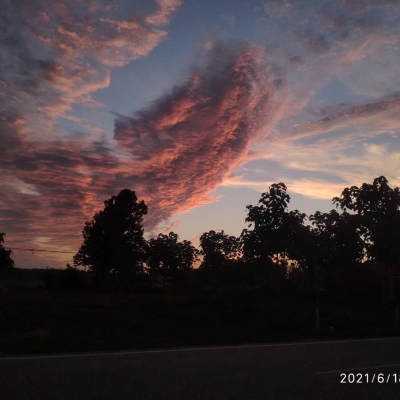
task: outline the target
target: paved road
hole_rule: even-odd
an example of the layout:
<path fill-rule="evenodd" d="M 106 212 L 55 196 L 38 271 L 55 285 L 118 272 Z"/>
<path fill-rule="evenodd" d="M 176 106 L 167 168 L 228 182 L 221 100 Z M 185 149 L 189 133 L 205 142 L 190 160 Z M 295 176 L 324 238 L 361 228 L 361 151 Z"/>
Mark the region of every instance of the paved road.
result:
<path fill-rule="evenodd" d="M 131 399 L 140 400 L 187 399 L 191 400 L 200 399 L 263 399 L 297 399 L 382 399 L 387 400 L 400 398 L 400 339 L 388 339 L 246 346 L 144 351 L 87 355 L 83 354 L 35 357 L 0 357 L 0 399 L 5 400 L 34 399 L 47 400 L 100 399 L 114 400 Z M 363 383 L 340 383 L 341 372 L 348 374 L 352 372 L 362 374 Z M 389 383 L 365 383 L 367 375 L 370 381 L 374 373 L 390 379 Z M 395 384 L 393 374 L 397 374 Z"/>

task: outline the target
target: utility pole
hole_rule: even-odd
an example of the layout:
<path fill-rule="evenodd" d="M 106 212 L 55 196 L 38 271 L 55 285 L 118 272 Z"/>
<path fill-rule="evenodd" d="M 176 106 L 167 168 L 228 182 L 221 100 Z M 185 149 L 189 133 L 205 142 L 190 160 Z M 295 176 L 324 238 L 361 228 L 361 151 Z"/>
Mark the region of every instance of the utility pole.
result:
<path fill-rule="evenodd" d="M 314 255 L 314 268 L 315 282 L 314 286 L 315 290 L 315 327 L 316 331 L 319 331 L 320 327 L 320 314 L 319 310 L 320 304 L 319 281 L 318 267 L 316 259 L 316 255 Z"/>
<path fill-rule="evenodd" d="M 393 288 L 395 304 L 395 323 L 397 327 L 399 324 L 399 302 L 400 298 L 399 289 L 399 278 L 397 277 L 393 279 Z"/>

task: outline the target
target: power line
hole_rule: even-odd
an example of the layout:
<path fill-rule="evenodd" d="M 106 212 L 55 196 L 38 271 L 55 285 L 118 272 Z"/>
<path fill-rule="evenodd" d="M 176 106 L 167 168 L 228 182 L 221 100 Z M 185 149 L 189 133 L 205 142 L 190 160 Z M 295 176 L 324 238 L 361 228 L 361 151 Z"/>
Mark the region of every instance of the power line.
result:
<path fill-rule="evenodd" d="M 35 251 L 40 252 L 44 252 L 57 253 L 74 254 L 77 252 L 67 251 L 63 251 L 49 250 L 41 249 L 25 248 L 21 248 L 15 247 L 13 248 L 9 248 L 9 250 L 16 250 L 27 251 L 31 251 L 33 254 Z"/>

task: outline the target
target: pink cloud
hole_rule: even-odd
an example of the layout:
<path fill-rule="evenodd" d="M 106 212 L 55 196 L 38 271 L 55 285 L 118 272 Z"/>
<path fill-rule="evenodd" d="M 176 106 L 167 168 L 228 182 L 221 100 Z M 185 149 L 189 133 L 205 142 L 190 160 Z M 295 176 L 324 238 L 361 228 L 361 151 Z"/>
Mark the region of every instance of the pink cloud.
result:
<path fill-rule="evenodd" d="M 3 114 L 3 136 L 9 141 L 7 146 L 0 146 L 1 157 L 0 168 L 9 171 L 8 185 L 0 205 L 0 217 L 8 233 L 8 245 L 33 247 L 62 245 L 74 250 L 80 245 L 82 224 L 101 208 L 103 201 L 126 187 L 135 190 L 139 198 L 146 201 L 150 211 L 145 221 L 147 230 L 152 230 L 175 214 L 217 200 L 216 196 L 210 195 L 238 163 L 246 157 L 251 143 L 259 136 L 264 123 L 269 117 L 268 109 L 273 102 L 276 89 L 271 80 L 260 48 L 236 43 L 218 43 L 208 53 L 208 64 L 203 68 L 194 68 L 186 81 L 148 107 L 131 116 L 116 116 L 114 143 L 78 135 L 70 139 L 55 135 L 48 137 L 32 137 L 28 134 L 32 117 L 23 112 L 19 118 Z M 38 237 L 49 237 L 49 241 L 43 244 L 33 241 Z M 45 114 L 61 113 L 63 108 L 51 111 L 50 103 Z M 62 73 L 63 78 L 58 78 L 57 85 L 68 85 Z"/>
<path fill-rule="evenodd" d="M 1 24 L 7 27 L 0 44 L 3 56 L 0 61 L 0 81 L 5 83 L 0 86 L 0 94 L 9 99 L 8 105 L 2 107 L 1 113 L 17 110 L 27 121 L 25 128 L 29 134 L 33 134 L 44 127 L 53 134 L 57 129 L 56 117 L 64 116 L 76 104 L 92 107 L 102 106 L 91 99 L 91 94 L 110 85 L 111 68 L 123 66 L 135 59 L 146 56 L 169 35 L 166 31 L 150 25 L 145 21 L 145 16 L 141 19 L 135 16 L 135 7 L 127 6 L 122 16 L 119 10 L 122 1 L 114 2 L 111 8 L 105 0 L 98 1 L 94 0 L 83 3 L 77 0 L 67 2 L 55 1 L 34 1 L 18 3 L 2 8 Z M 179 6 L 181 2 L 169 5 L 162 2 L 155 2 L 155 13 L 161 13 L 167 21 L 171 13 Z"/>
<path fill-rule="evenodd" d="M 106 0 L 77 1 L 32 1 L 26 2 L 10 2 L 1 9 L 0 22 L 4 28 L 0 43 L 0 95 L 8 100 L 0 105 L 0 186 L 4 194 L 0 202 L 0 220 L 8 234 L 8 245 L 33 247 L 40 245 L 34 242 L 36 236 L 50 237 L 52 242 L 46 242 L 47 247 L 65 245 L 70 249 L 76 249 L 83 223 L 101 207 L 103 200 L 121 189 L 112 182 L 112 174 L 124 169 L 113 148 L 106 143 L 104 131 L 91 122 L 70 113 L 73 106 L 77 104 L 92 109 L 104 106 L 93 97 L 93 93 L 109 86 L 111 70 L 115 67 L 120 67 L 135 59 L 146 56 L 168 36 L 166 31 L 150 25 L 145 21 L 146 15 L 137 18 L 135 6 L 118 0 L 111 5 Z M 60 116 L 89 129 L 92 134 L 88 137 L 76 134 L 65 137 L 63 129 L 57 123 Z M 159 14 L 167 22 L 170 15 L 180 5 L 155 2 L 152 15 Z M 120 5 L 124 3 L 124 13 L 120 11 Z"/>
<path fill-rule="evenodd" d="M 218 44 L 210 52 L 208 66 L 202 70 L 195 70 L 185 83 L 175 87 L 172 91 L 148 108 L 136 113 L 131 117 L 117 115 L 115 130 L 115 137 L 120 147 L 132 153 L 131 172 L 127 171 L 127 178 L 138 187 L 148 201 L 150 211 L 147 220 L 148 226 L 153 226 L 172 215 L 215 200 L 209 196 L 218 186 L 247 155 L 251 144 L 259 135 L 269 117 L 269 112 L 276 90 L 270 78 L 268 69 L 263 63 L 263 56 L 258 48 L 244 45 Z"/>
<path fill-rule="evenodd" d="M 146 17 L 146 22 L 151 25 L 160 26 L 165 25 L 169 23 L 169 18 L 170 14 L 183 4 L 183 0 L 156 0 L 159 7 L 157 11 L 153 14 Z"/>
<path fill-rule="evenodd" d="M 168 233 L 181 226 L 182 222 L 178 220 L 173 222 L 169 225 L 163 229 L 164 234 Z"/>

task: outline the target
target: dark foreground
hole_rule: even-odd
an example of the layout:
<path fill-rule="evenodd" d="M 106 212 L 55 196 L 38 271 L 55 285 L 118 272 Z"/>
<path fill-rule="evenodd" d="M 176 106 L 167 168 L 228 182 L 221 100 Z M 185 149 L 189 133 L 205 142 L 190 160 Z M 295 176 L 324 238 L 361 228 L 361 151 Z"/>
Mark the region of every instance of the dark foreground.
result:
<path fill-rule="evenodd" d="M 320 331 L 315 331 L 315 304 L 312 298 L 295 297 L 289 293 L 278 297 L 269 297 L 263 293 L 250 293 L 244 297 L 239 295 L 216 297 L 211 294 L 197 293 L 184 293 L 144 294 L 46 291 L 28 288 L 10 291 L 5 301 L 0 303 L 0 355 L 13 355 L 111 351 L 130 349 L 140 349 L 245 344 L 251 343 L 311 341 L 317 339 L 329 340 L 376 337 L 400 337 L 400 327 L 395 325 L 394 308 L 366 299 L 340 301 L 326 297 L 321 300 L 320 315 Z"/>
<path fill-rule="evenodd" d="M 374 339 L 368 340 L 244 346 L 240 347 L 193 348 L 185 349 L 117 353 L 61 355 L 30 357 L 0 357 L 0 378 L 1 396 L 2 400 L 35 399 L 69 399 L 219 399 L 384 399 L 398 399 L 400 391 L 400 339 Z M 341 383 L 341 373 L 362 373 L 362 383 Z M 374 383 L 366 383 L 367 378 L 372 381 L 373 374 L 381 373 L 386 383 L 377 383 L 377 374 Z"/>

